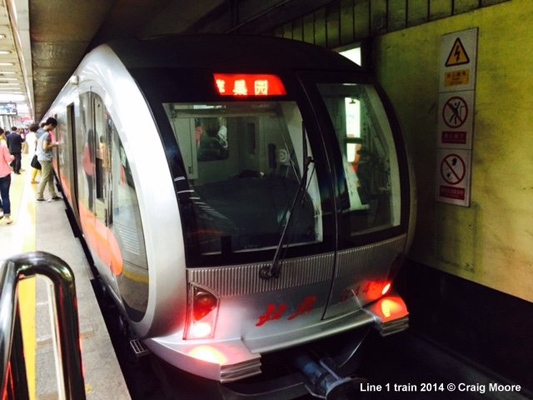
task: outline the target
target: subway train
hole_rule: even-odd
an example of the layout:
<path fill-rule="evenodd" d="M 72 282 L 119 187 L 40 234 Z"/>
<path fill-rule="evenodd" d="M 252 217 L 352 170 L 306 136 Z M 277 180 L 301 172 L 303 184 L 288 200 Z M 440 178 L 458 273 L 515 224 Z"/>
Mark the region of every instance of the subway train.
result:
<path fill-rule="evenodd" d="M 374 327 L 384 336 L 407 329 L 409 313 L 401 297 L 390 288 L 410 243 L 414 222 L 414 192 L 405 145 L 390 103 L 370 73 L 337 53 L 306 43 L 271 37 L 201 35 L 142 40 L 126 39 L 99 46 L 86 55 L 45 116 L 57 118 L 55 172 L 101 278 L 134 335 L 154 355 L 177 368 L 210 380 L 235 394 L 250 382 L 261 382 L 262 396 L 279 396 L 285 389 L 298 396 L 307 390 L 320 397 L 334 398 L 354 382 L 355 356 L 367 332 Z"/>

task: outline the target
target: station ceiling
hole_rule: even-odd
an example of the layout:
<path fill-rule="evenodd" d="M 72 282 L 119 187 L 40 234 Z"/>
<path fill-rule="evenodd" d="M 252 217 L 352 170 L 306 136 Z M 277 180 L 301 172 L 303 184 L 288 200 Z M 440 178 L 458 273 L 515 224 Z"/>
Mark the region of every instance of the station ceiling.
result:
<path fill-rule="evenodd" d="M 242 33 L 259 34 L 267 32 L 279 25 L 331 2 L 331 0 L 100 0 L 96 1 L 80 0 L 0 0 L 0 93 L 22 93 L 30 105 L 30 112 L 38 122 L 42 118 L 61 89 L 86 53 L 98 45 L 117 38 L 130 37 L 146 38 L 155 36 L 191 33 Z M 4 61 L 14 65 L 1 66 Z M 2 50 L 10 52 L 2 55 Z"/>
<path fill-rule="evenodd" d="M 178 33 L 186 31 L 190 24 L 200 18 L 222 2 L 222 0 L 212 0 L 196 2 L 190 1 L 155 0 L 101 0 L 97 1 L 77 0 L 29 0 L 31 46 L 33 69 L 34 106 L 36 119 L 39 119 L 46 111 L 87 51 L 100 44 L 116 38 L 132 36 L 143 36 L 152 23 L 172 12 L 174 17 L 165 23 L 172 23 Z M 172 10 L 172 5 L 180 4 L 180 11 Z"/>

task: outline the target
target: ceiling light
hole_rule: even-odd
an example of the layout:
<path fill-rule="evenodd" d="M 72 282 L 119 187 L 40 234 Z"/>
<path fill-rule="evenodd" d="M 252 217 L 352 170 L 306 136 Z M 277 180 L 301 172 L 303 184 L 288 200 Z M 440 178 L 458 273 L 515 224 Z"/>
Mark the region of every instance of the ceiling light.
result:
<path fill-rule="evenodd" d="M 5 74 L 3 75 L 11 74 L 9 75 L 16 74 L 16 72 L 14 71 L 2 71 L 4 72 L 0 72 L 0 74 Z"/>
<path fill-rule="evenodd" d="M 1 82 L 2 81 L 6 81 L 11 80 L 9 81 L 14 81 L 18 80 L 18 78 L 10 77 L 0 77 Z"/>
<path fill-rule="evenodd" d="M 14 63 L 8 62 L 0 62 L 0 66 L 14 66 Z"/>
<path fill-rule="evenodd" d="M 11 93 L 7 94 L 6 93 L 2 93 L 1 95 L 0 93 L 0 102 L 8 102 L 25 101 L 25 96 L 18 94 Z"/>
<path fill-rule="evenodd" d="M 0 39 L 5 39 L 6 37 L 6 35 L 4 34 L 0 34 Z"/>
<path fill-rule="evenodd" d="M 12 53 L 11 51 L 7 50 L 0 50 L 0 55 L 7 55 Z"/>

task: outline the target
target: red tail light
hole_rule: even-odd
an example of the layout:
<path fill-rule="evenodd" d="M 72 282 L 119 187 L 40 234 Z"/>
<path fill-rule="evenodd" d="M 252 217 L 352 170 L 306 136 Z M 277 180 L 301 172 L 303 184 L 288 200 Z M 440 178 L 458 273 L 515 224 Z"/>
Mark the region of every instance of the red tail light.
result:
<path fill-rule="evenodd" d="M 204 290 L 200 289 L 194 294 L 193 305 L 193 314 L 194 320 L 198 321 L 210 313 L 217 305 L 217 299 L 214 295 Z"/>
<path fill-rule="evenodd" d="M 391 282 L 386 282 L 386 283 L 382 290 L 382 295 L 385 295 L 390 291 L 391 287 Z"/>
<path fill-rule="evenodd" d="M 203 339 L 212 337 L 214 333 L 218 310 L 218 298 L 206 289 L 191 285 L 189 293 L 190 293 L 188 308 L 188 319 L 185 339 Z"/>
<path fill-rule="evenodd" d="M 375 308 L 375 313 L 385 322 L 396 319 L 402 318 L 409 314 L 406 306 L 403 300 L 398 296 L 388 296 L 383 298 L 376 303 L 377 305 Z"/>

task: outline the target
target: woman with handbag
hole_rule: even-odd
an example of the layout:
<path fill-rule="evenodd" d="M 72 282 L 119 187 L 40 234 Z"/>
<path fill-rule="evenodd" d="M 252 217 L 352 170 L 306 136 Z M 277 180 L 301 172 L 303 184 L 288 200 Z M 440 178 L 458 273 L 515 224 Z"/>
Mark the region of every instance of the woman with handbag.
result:
<path fill-rule="evenodd" d="M 37 143 L 37 139 L 36 133 L 39 128 L 39 125 L 34 123 L 30 125 L 29 130 L 30 131 L 26 136 L 26 141 L 28 145 L 31 150 L 30 156 L 32 157 L 30 165 L 33 169 L 32 174 L 32 179 L 31 184 L 37 184 L 38 182 L 36 179 L 37 175 L 41 170 L 41 166 L 37 158 L 36 151 Z"/>
<path fill-rule="evenodd" d="M 14 160 L 14 156 L 10 154 L 7 144 L 4 130 L 0 128 L 0 198 L 0 218 L 5 218 L 5 220 L 8 225 L 12 223 L 10 216 L 11 208 L 9 193 L 11 181 L 11 172 L 10 163 Z"/>

